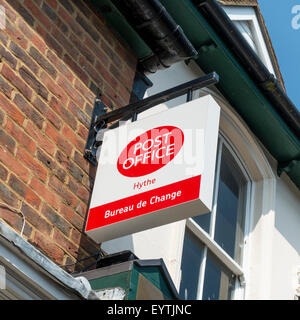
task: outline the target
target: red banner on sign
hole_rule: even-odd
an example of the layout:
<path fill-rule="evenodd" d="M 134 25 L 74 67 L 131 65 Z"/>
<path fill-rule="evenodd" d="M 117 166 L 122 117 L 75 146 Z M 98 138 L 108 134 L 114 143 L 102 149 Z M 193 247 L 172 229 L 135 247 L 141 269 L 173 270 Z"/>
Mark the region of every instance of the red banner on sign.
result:
<path fill-rule="evenodd" d="M 199 199 L 201 175 L 165 186 L 116 201 L 90 209 L 86 227 L 86 231 L 136 217 L 145 214 L 166 208 L 197 199 Z"/>

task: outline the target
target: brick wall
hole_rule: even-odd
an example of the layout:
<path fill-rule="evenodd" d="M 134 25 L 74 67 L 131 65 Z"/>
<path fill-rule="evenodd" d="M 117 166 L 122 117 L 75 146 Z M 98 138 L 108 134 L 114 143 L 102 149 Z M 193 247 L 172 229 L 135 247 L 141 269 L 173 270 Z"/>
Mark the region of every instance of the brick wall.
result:
<path fill-rule="evenodd" d="M 101 16 L 94 14 L 91 8 L 83 1 L 59 0 L 0 0 L 0 5 L 5 6 L 6 18 L 6 28 L 0 31 L 0 196 L 0 218 L 20 233 L 23 226 L 23 216 L 26 221 L 23 236 L 59 265 L 67 264 L 97 252 L 99 246 L 92 242 L 83 232 L 95 170 L 83 157 L 84 150 L 96 91 L 100 90 L 103 102 L 112 109 L 117 108 L 128 103 L 136 66 L 136 59 L 109 28 Z"/>

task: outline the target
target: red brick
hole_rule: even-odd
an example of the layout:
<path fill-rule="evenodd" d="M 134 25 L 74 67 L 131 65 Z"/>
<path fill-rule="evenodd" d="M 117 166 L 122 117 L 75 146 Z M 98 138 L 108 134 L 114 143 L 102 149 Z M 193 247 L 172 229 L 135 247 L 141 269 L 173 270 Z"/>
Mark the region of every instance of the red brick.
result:
<path fill-rule="evenodd" d="M 99 32 L 96 31 L 88 21 L 79 14 L 77 14 L 76 19 L 76 20 L 81 26 L 88 34 L 96 43 L 99 42 L 100 39 Z"/>
<path fill-rule="evenodd" d="M 76 208 L 76 213 L 78 213 L 81 217 L 85 218 L 87 216 L 88 210 L 88 205 L 82 202 L 79 202 L 79 203 Z"/>
<path fill-rule="evenodd" d="M 0 44 L 0 49 L 1 61 L 4 62 L 8 63 L 11 68 L 15 70 L 17 65 L 17 59 L 15 59 L 15 57 L 1 45 Z"/>
<path fill-rule="evenodd" d="M 85 141 L 87 140 L 88 136 L 88 132 L 89 132 L 87 128 L 85 127 L 87 126 L 80 125 L 78 131 L 78 135 Z"/>
<path fill-rule="evenodd" d="M 101 62 L 97 61 L 96 66 L 96 70 L 101 74 L 103 79 L 112 86 L 115 90 L 117 89 L 119 85 L 118 81 L 114 78 L 109 70 L 107 70 L 106 66 L 104 66 Z"/>
<path fill-rule="evenodd" d="M 8 34 L 4 31 L 2 30 L 0 30 L 0 40 L 6 47 L 9 39 L 9 38 Z"/>
<path fill-rule="evenodd" d="M 12 24 L 9 20 L 6 20 L 6 26 L 5 30 L 7 34 L 11 37 L 24 49 L 26 49 L 28 44 L 28 42 L 23 33 L 18 28 L 16 24 Z"/>
<path fill-rule="evenodd" d="M 87 235 L 82 233 L 80 240 L 80 247 L 88 253 L 88 255 L 92 255 L 96 253 L 94 252 L 98 252 L 98 249 L 99 245 L 92 241 Z"/>
<path fill-rule="evenodd" d="M 62 75 L 66 78 L 71 82 L 73 81 L 74 77 L 71 71 L 60 58 L 57 57 L 55 53 L 54 53 L 50 50 L 48 50 L 47 53 L 47 57 L 57 69 L 58 71 L 62 73 Z"/>
<path fill-rule="evenodd" d="M 79 61 L 79 63 L 82 69 L 86 70 L 85 71 L 88 75 L 90 77 L 98 84 L 102 83 L 101 82 L 101 76 L 89 62 L 82 56 L 80 56 Z"/>
<path fill-rule="evenodd" d="M 111 47 L 106 41 L 101 41 L 101 47 L 103 51 L 107 54 L 115 65 L 121 69 L 122 67 L 122 62 L 121 58 L 117 55 L 116 50 L 112 48 Z"/>
<path fill-rule="evenodd" d="M 6 150 L 1 146 L 0 147 L 0 160 L 4 165 L 7 168 L 15 173 L 23 182 L 27 182 L 29 178 L 30 174 L 29 175 L 29 170 L 26 169 L 20 162 L 16 160 L 14 156 L 12 155 Z"/>
<path fill-rule="evenodd" d="M 91 194 L 90 193 L 90 192 L 86 190 L 86 188 L 82 186 L 82 187 L 79 188 L 77 192 L 77 195 L 83 202 L 88 203 L 90 199 Z"/>
<path fill-rule="evenodd" d="M 91 166 L 89 161 L 88 161 L 84 158 L 82 153 L 80 151 L 80 153 L 75 150 L 74 155 L 74 160 L 77 165 L 87 173 L 89 172 Z"/>
<path fill-rule="evenodd" d="M 1 109 L 5 111 L 10 117 L 20 125 L 22 125 L 24 121 L 25 117 L 1 92 L 0 94 L 0 105 Z"/>
<path fill-rule="evenodd" d="M 107 65 L 107 67 L 110 63 L 110 60 L 106 54 L 104 52 L 101 47 L 101 46 L 95 44 L 95 43 L 90 37 L 86 36 L 85 39 L 84 44 L 89 48 L 90 48 L 97 58 L 97 59 L 101 61 L 103 65 Z"/>
<path fill-rule="evenodd" d="M 53 239 L 61 248 L 74 257 L 76 257 L 78 253 L 78 246 L 73 243 L 60 232 L 59 230 L 55 229 L 54 230 Z"/>
<path fill-rule="evenodd" d="M 34 246 L 35 246 L 39 249 L 47 256 L 51 259 L 58 264 L 62 264 L 63 262 L 64 254 L 63 250 L 58 247 L 50 238 L 46 237 L 41 233 L 37 231 L 36 230 L 33 240 L 30 240 Z"/>
<path fill-rule="evenodd" d="M 4 131 L 1 128 L 0 131 L 0 139 L 2 146 L 3 146 L 9 151 L 13 154 L 16 146 L 16 143 L 13 138 Z"/>
<path fill-rule="evenodd" d="M 118 108 L 125 105 L 125 102 L 121 101 L 120 100 L 118 92 L 115 88 L 108 84 L 106 82 L 104 85 L 103 93 L 103 97 L 102 95 L 101 99 L 104 100 L 106 96 L 107 97 L 116 105 L 114 106 Z"/>
<path fill-rule="evenodd" d="M 29 136 L 35 141 L 37 145 L 51 155 L 54 155 L 56 149 L 56 145 L 47 138 L 31 121 L 28 121 L 25 129 Z"/>
<path fill-rule="evenodd" d="M 31 46 L 29 52 L 29 53 L 34 60 L 54 79 L 56 78 L 57 72 L 55 68 L 52 65 L 44 56 L 44 55 L 39 52 L 35 47 Z"/>
<path fill-rule="evenodd" d="M 70 238 L 74 243 L 79 245 L 80 244 L 80 240 L 82 237 L 82 233 L 78 231 L 79 230 L 73 228 L 71 233 L 71 237 Z"/>
<path fill-rule="evenodd" d="M 89 78 L 87 74 L 81 66 L 76 63 L 68 54 L 65 54 L 63 58 L 64 61 L 77 76 L 78 77 L 85 83 L 88 83 L 88 78 Z"/>
<path fill-rule="evenodd" d="M 91 18 L 91 17 L 93 13 L 90 7 L 91 6 L 89 6 L 84 2 L 86 1 L 79 1 L 81 0 L 77 1 L 73 4 L 78 8 L 80 12 L 84 14 L 87 18 Z"/>
<path fill-rule="evenodd" d="M 41 201 L 39 197 L 25 184 L 15 176 L 16 175 L 11 174 L 9 180 L 9 186 L 18 194 L 23 198 L 31 205 L 35 208 L 38 209 L 40 205 Z"/>
<path fill-rule="evenodd" d="M 0 208 L 0 219 L 2 219 L 11 226 L 15 229 L 19 231 L 22 228 L 23 222 L 22 216 L 14 211 L 13 211 L 7 207 L 5 207 L 1 205 Z"/>
<path fill-rule="evenodd" d="M 41 232 L 46 235 L 50 235 L 52 228 L 51 224 L 46 221 L 39 213 L 24 202 L 23 201 L 22 207 L 21 209 L 26 218 L 27 223 L 28 222 L 37 229 Z"/>
<path fill-rule="evenodd" d="M 36 145 L 34 141 L 18 126 L 12 121 L 9 119 L 7 119 L 6 127 L 5 127 L 8 133 L 9 133 L 22 145 L 31 153 L 34 154 L 36 150 Z"/>
<path fill-rule="evenodd" d="M 84 84 L 81 80 L 77 79 L 75 79 L 75 87 L 89 103 L 94 104 L 95 98 L 95 94 L 88 88 L 87 84 Z"/>
<path fill-rule="evenodd" d="M 69 177 L 67 185 L 68 189 L 73 192 L 73 193 L 77 195 L 78 187 L 79 187 L 79 183 L 74 179 L 70 177 Z"/>
<path fill-rule="evenodd" d="M 122 86 L 120 86 L 118 91 L 120 96 L 123 100 L 126 103 L 124 104 L 128 104 L 130 100 L 131 93 L 131 89 L 130 92 L 126 87 Z"/>
<path fill-rule="evenodd" d="M 17 24 L 20 30 L 22 30 L 22 31 L 28 40 L 30 40 L 41 53 L 45 54 L 47 46 L 46 45 L 43 39 L 38 35 L 31 29 L 28 26 L 22 19 L 17 20 Z"/>
<path fill-rule="evenodd" d="M 34 27 L 34 19 L 30 13 L 28 12 L 26 8 L 22 6 L 21 2 L 18 0 L 9 0 L 10 5 L 14 8 L 14 10 L 18 12 L 27 23 L 32 27 Z"/>
<path fill-rule="evenodd" d="M 70 160 L 70 156 L 66 154 L 65 154 L 59 150 L 57 150 L 55 157 L 55 158 L 58 162 L 59 163 L 66 169 L 68 170 L 69 168 Z"/>
<path fill-rule="evenodd" d="M 12 53 L 25 64 L 27 68 L 28 68 L 35 74 L 37 74 L 39 69 L 39 67 L 33 59 L 29 56 L 25 50 L 15 43 L 16 42 L 11 41 L 10 44 L 9 48 Z"/>
<path fill-rule="evenodd" d="M 72 33 L 69 38 L 72 43 L 79 51 L 85 58 L 89 63 L 93 64 L 95 60 L 95 56 L 94 53 L 91 52 L 88 46 L 84 45 L 81 39 L 77 37 L 78 36 Z"/>
<path fill-rule="evenodd" d="M 56 162 L 56 160 L 49 156 L 40 149 L 38 147 L 37 154 L 37 159 L 44 164 L 47 168 L 51 170 L 51 174 L 55 175 L 60 181 L 64 183 L 65 181 L 66 175 L 67 175 L 64 169 L 59 166 Z"/>
<path fill-rule="evenodd" d="M 4 0 L 1 0 L 0 4 L 5 7 L 5 12 L 6 18 L 8 18 L 11 22 L 15 22 L 15 21 L 17 17 L 17 16 L 13 9 L 9 4 L 10 3 L 6 3 L 8 2 Z"/>
<path fill-rule="evenodd" d="M 52 176 L 49 180 L 49 186 L 64 200 L 67 205 L 73 207 L 71 208 L 75 208 L 78 201 L 77 200 L 75 196 L 71 194 L 63 183 L 56 178 L 57 177 Z"/>
<path fill-rule="evenodd" d="M 57 33 L 56 27 L 64 34 L 68 34 L 69 30 L 68 26 L 64 22 L 59 15 L 56 14 L 55 10 L 53 10 L 44 0 L 42 7 L 43 12 L 44 12 L 51 21 L 52 25 L 52 30 L 55 30 L 55 33 Z"/>
<path fill-rule="evenodd" d="M 8 172 L 0 163 L 0 179 L 4 181 L 6 181 L 6 180 L 8 176 Z"/>
<path fill-rule="evenodd" d="M 71 224 L 57 213 L 57 211 L 52 209 L 49 205 L 45 204 L 44 204 L 42 209 L 42 213 L 45 218 L 55 227 L 61 231 L 61 232 L 67 236 L 69 236 L 70 233 L 72 228 Z"/>
<path fill-rule="evenodd" d="M 57 8 L 57 0 L 46 0 L 46 1 L 52 8 L 52 9 L 56 10 Z"/>
<path fill-rule="evenodd" d="M 4 121 L 4 120 L 6 117 L 4 112 L 0 110 L 0 125 L 3 125 Z"/>
<path fill-rule="evenodd" d="M 13 101 L 24 114 L 30 119 L 34 122 L 39 129 L 42 129 L 43 125 L 44 119 L 36 110 L 30 103 L 28 103 L 18 92 L 15 96 Z"/>
<path fill-rule="evenodd" d="M 47 88 L 50 91 L 59 99 L 62 104 L 67 104 L 68 98 L 68 97 L 64 92 L 61 87 L 56 84 L 52 79 L 51 77 L 46 74 L 46 72 L 42 72 L 40 76 L 41 80 L 43 83 Z"/>
<path fill-rule="evenodd" d="M 66 125 L 64 125 L 62 132 L 63 136 L 72 144 L 80 151 L 84 152 L 85 143 L 82 139 L 77 136 L 72 129 L 71 129 Z"/>
<path fill-rule="evenodd" d="M 109 70 L 115 78 L 116 79 L 120 82 L 120 88 L 124 88 L 131 92 L 132 87 L 134 79 L 129 76 L 128 74 L 121 71 L 118 68 L 113 65 L 111 65 Z"/>
<path fill-rule="evenodd" d="M 63 48 L 72 58 L 76 61 L 79 55 L 79 53 L 78 51 L 69 40 L 69 39 L 66 38 L 62 32 L 55 27 L 53 27 L 52 30 L 52 36 L 56 38 L 55 39 Z"/>
<path fill-rule="evenodd" d="M 84 100 L 83 98 L 78 92 L 67 79 L 61 76 L 58 79 L 58 85 L 62 87 L 69 96 L 81 107 L 85 106 L 84 105 Z"/>
<path fill-rule="evenodd" d="M 118 43 L 117 44 L 115 50 L 118 54 L 120 58 L 124 61 L 126 65 L 133 75 L 132 77 L 134 77 L 136 67 L 137 63 L 137 58 L 132 52 L 125 48 L 124 47 L 122 44 Z"/>
<path fill-rule="evenodd" d="M 24 5 L 28 8 L 35 18 L 43 24 L 46 28 L 48 31 L 51 27 L 51 22 L 45 14 L 34 4 L 32 0 L 24 0 Z"/>
<path fill-rule="evenodd" d="M 33 177 L 30 184 L 30 187 L 42 198 L 50 205 L 55 209 L 58 210 L 60 206 L 60 199 L 51 191 L 50 191 L 48 187 L 39 180 L 34 177 Z"/>
<path fill-rule="evenodd" d="M 68 221 L 77 229 L 81 232 L 84 226 L 84 222 L 83 218 L 78 215 L 73 209 L 63 204 L 62 205 L 60 211 L 61 215 Z"/>
<path fill-rule="evenodd" d="M 58 147 L 59 148 L 64 152 L 67 154 L 71 154 L 72 150 L 72 145 L 68 142 L 66 138 L 61 135 L 58 131 L 49 124 L 47 123 L 45 131 L 46 135 L 54 142 L 55 142 Z"/>
<path fill-rule="evenodd" d="M 9 98 L 11 98 L 11 94 L 13 90 L 13 88 L 8 84 L 6 80 L 1 77 L 0 78 L 0 90 Z"/>
<path fill-rule="evenodd" d="M 72 162 L 70 162 L 69 165 L 69 173 L 78 181 L 73 183 L 76 183 L 76 188 L 75 192 L 73 191 L 77 196 L 77 192 L 81 185 L 80 183 L 82 180 L 85 174 L 84 173 L 79 167 Z M 71 180 L 71 177 L 68 178 Z"/>
<path fill-rule="evenodd" d="M 62 55 L 63 51 L 64 51 L 62 46 L 48 33 L 47 32 L 44 36 L 44 40 L 49 47 L 50 48 L 55 51 L 55 52 L 60 58 Z"/>
<path fill-rule="evenodd" d="M 45 118 L 49 121 L 59 130 L 60 130 L 62 126 L 62 122 L 56 114 L 56 113 L 51 110 L 46 103 L 44 103 L 37 95 L 36 97 L 32 103 L 35 108 L 41 113 L 45 116 Z"/>
<path fill-rule="evenodd" d="M 37 78 L 35 75 L 30 72 L 27 68 L 23 67 L 22 66 L 19 70 L 20 76 L 24 79 L 26 83 L 28 83 L 33 90 L 39 95 L 46 100 L 48 100 L 48 89 L 44 86 L 42 84 Z"/>
<path fill-rule="evenodd" d="M 16 74 L 12 69 L 5 64 L 3 64 L 1 72 L 5 78 L 11 82 L 28 100 L 30 100 L 32 95 L 32 91 L 28 85 L 18 76 Z"/>
<path fill-rule="evenodd" d="M 10 206 L 11 206 L 15 208 L 19 205 L 18 204 L 19 200 L 15 193 L 14 193 L 9 189 L 7 188 L 6 184 L 4 184 L 0 182 L 0 199 Z"/>
<path fill-rule="evenodd" d="M 81 28 L 71 15 L 62 7 L 59 7 L 58 11 L 58 15 L 64 20 L 76 35 L 80 38 L 82 38 L 83 34 L 83 32 Z M 66 2 L 66 0 L 65 0 L 63 4 L 62 4 L 63 6 Z"/>
<path fill-rule="evenodd" d="M 21 162 L 23 164 L 34 173 L 37 177 L 43 181 L 46 181 L 47 177 L 47 170 L 40 165 L 32 156 L 23 149 L 19 147 L 17 151 L 17 160 L 18 158 Z"/>
<path fill-rule="evenodd" d="M 72 114 L 67 110 L 67 105 L 63 105 L 54 97 L 53 96 L 50 102 L 50 105 L 53 110 L 68 124 L 69 124 L 72 129 L 76 130 L 77 126 L 77 124 L 76 120 Z"/>

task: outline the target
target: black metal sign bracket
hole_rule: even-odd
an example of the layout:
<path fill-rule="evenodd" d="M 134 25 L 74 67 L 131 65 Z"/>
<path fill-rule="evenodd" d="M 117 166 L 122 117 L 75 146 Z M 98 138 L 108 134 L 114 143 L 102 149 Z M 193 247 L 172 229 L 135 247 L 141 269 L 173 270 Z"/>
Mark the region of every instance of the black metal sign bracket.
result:
<path fill-rule="evenodd" d="M 107 111 L 107 107 L 102 103 L 100 98 L 96 98 L 93 112 L 87 141 L 85 149 L 84 157 L 94 165 L 97 165 L 97 159 L 96 154 L 98 148 L 102 142 L 96 141 L 96 137 L 100 130 L 107 128 L 109 123 L 119 120 L 127 120 L 131 118 L 133 121 L 137 120 L 137 114 L 146 110 L 160 104 L 184 95 L 187 95 L 187 101 L 191 101 L 192 97 L 193 91 L 219 83 L 219 77 L 217 73 L 213 72 L 212 73 L 172 88 L 139 101 L 130 104 L 121 108 L 108 112 Z"/>

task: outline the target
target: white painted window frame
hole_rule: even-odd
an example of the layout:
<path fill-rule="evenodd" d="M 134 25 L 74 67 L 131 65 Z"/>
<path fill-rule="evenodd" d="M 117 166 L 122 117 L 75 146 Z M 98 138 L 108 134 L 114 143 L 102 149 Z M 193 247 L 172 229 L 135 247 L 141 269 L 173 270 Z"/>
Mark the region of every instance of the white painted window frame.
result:
<path fill-rule="evenodd" d="M 232 21 L 246 21 L 249 23 L 252 34 L 256 47 L 258 51 L 258 55 L 269 71 L 271 73 L 276 77 L 274 69 L 269 53 L 268 49 L 265 42 L 263 34 L 261 30 L 259 22 L 256 15 L 255 9 L 252 7 L 243 7 L 227 6 L 223 6 L 224 10 Z"/>
<path fill-rule="evenodd" d="M 236 150 L 234 150 L 233 146 L 229 144 L 224 136 L 220 132 L 216 164 L 216 169 L 214 195 L 213 207 L 211 213 L 209 234 L 205 231 L 191 218 L 186 221 L 186 226 L 204 246 L 199 275 L 199 286 L 197 295 L 198 299 L 202 299 L 205 274 L 205 270 L 208 248 L 237 278 L 233 299 L 244 299 L 244 274 L 243 265 L 239 265 L 214 239 L 216 216 L 218 190 L 220 173 L 222 149 L 224 144 L 226 146 L 241 170 L 246 180 L 246 204 L 245 208 L 244 245 L 247 243 L 246 236 L 249 232 L 249 221 L 251 206 L 251 190 L 252 186 L 250 176 L 242 163 L 241 163 L 240 158 Z M 243 254 L 242 261 L 244 261 L 245 250 L 243 248 Z"/>
<path fill-rule="evenodd" d="M 274 224 L 274 213 L 276 194 L 276 177 L 263 151 L 246 125 L 224 97 L 216 89 L 205 88 L 193 93 L 193 98 L 208 94 L 212 95 L 221 106 L 220 127 L 219 137 L 224 143 L 234 157 L 247 180 L 247 187 L 246 206 L 244 232 L 244 244 L 242 262 L 241 266 L 233 259 L 213 240 L 212 236 L 203 230 L 196 222 L 191 219 L 186 220 L 186 226 L 204 245 L 204 252 L 200 267 L 199 278 L 198 299 L 202 298 L 205 271 L 204 267 L 207 255 L 207 247 L 237 277 L 235 284 L 235 288 L 232 299 L 237 300 L 249 299 L 254 292 L 251 292 L 253 285 L 253 271 L 251 266 L 253 262 L 253 252 L 256 253 L 257 249 L 253 248 L 252 240 L 254 227 L 254 215 L 259 216 L 264 229 L 264 242 L 260 244 L 259 254 L 264 252 L 262 260 L 254 263 L 259 265 L 261 276 L 265 281 L 257 286 L 254 291 L 261 290 L 261 297 L 267 297 L 270 293 L 270 280 L 266 272 L 271 261 L 268 252 L 272 251 L 271 235 Z M 220 156 L 222 151 L 219 147 L 216 162 L 216 167 L 220 165 Z M 212 213 L 217 210 L 213 207 Z M 218 179 L 218 173 L 216 173 L 216 179 Z M 218 181 L 214 184 L 218 187 Z M 259 202 L 258 208 L 255 202 Z M 215 219 L 215 215 L 210 219 Z M 262 186 L 263 191 L 259 190 Z"/>

